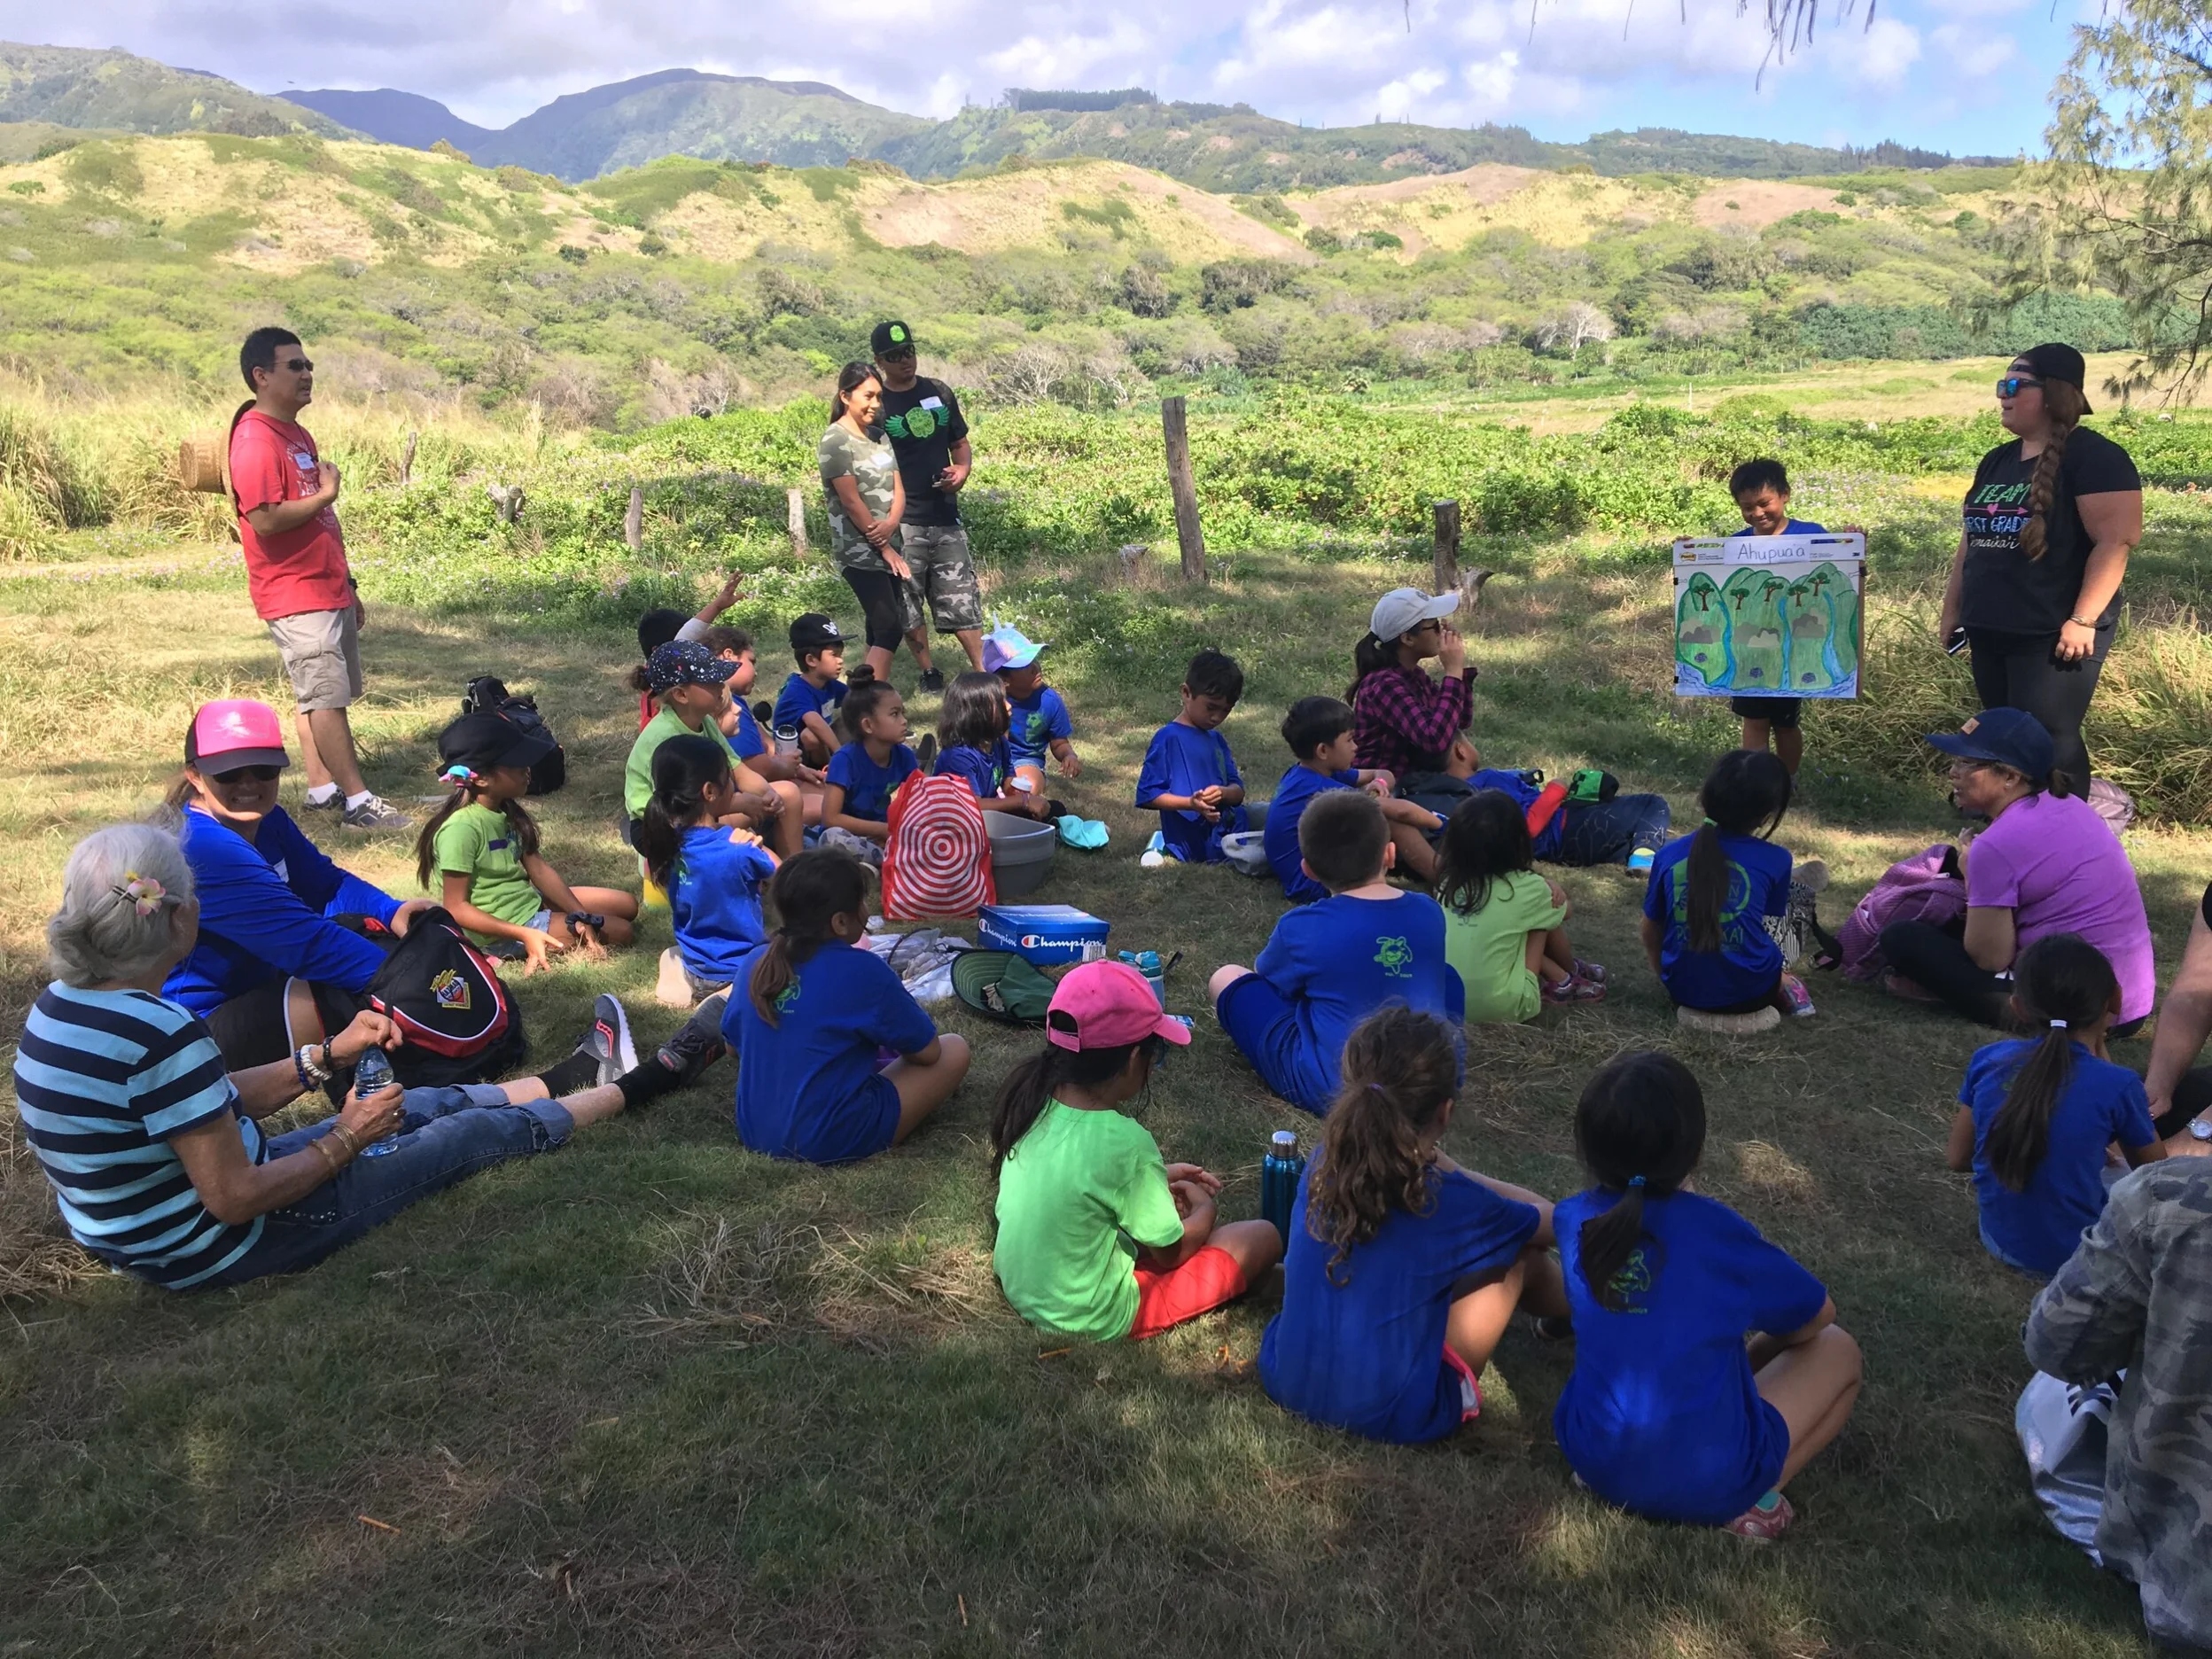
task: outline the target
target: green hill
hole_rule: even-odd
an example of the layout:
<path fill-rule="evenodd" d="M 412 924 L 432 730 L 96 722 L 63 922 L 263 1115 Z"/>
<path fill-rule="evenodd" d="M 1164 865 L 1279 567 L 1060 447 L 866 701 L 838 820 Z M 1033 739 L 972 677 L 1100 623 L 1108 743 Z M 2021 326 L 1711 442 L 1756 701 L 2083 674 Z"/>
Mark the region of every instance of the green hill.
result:
<path fill-rule="evenodd" d="M 215 75 L 173 67 L 118 50 L 92 51 L 0 43 L 0 123 L 46 122 L 58 127 L 154 134 L 200 131 L 269 137 L 303 129 L 327 136 L 343 136 L 347 130 L 328 118 L 276 97 L 265 97 Z"/>

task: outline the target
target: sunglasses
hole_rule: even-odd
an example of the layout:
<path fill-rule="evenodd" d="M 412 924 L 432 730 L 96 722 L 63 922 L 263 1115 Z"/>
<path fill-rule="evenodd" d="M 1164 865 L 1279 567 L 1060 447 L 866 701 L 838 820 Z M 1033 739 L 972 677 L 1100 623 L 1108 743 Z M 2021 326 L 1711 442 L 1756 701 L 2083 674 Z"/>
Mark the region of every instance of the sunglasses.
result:
<path fill-rule="evenodd" d="M 2010 376 L 1998 379 L 1996 383 L 1996 391 L 1998 397 L 2009 399 L 2017 396 L 2021 390 L 2028 387 L 2040 387 L 2044 383 L 2041 379 L 2019 376 Z"/>
<path fill-rule="evenodd" d="M 211 781 L 221 786 L 230 787 L 247 780 L 264 783 L 276 781 L 284 769 L 276 766 L 263 765 L 237 768 L 208 775 Z"/>

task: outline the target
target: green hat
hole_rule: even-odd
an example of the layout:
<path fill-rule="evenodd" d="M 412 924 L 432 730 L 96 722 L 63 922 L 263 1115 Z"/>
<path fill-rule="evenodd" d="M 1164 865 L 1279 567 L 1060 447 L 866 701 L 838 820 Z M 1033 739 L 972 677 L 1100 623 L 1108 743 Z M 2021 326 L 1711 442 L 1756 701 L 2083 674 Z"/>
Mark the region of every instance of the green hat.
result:
<path fill-rule="evenodd" d="M 1055 987 L 1053 982 L 1016 953 L 976 948 L 957 954 L 951 967 L 954 992 L 965 1005 L 992 1017 L 1009 1023 L 1039 1026 L 1044 1024 Z"/>

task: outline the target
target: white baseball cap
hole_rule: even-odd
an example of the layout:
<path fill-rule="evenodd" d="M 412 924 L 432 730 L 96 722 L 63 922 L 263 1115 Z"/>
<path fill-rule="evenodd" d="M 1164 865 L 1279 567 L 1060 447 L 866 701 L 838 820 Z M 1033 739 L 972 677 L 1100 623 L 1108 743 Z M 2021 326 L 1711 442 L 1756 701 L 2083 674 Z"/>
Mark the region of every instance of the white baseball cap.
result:
<path fill-rule="evenodd" d="M 1399 588 L 1386 594 L 1375 604 L 1371 617 L 1371 632 L 1381 641 L 1393 641 L 1421 622 L 1447 616 L 1458 609 L 1460 596 L 1456 592 L 1431 596 L 1414 588 Z"/>

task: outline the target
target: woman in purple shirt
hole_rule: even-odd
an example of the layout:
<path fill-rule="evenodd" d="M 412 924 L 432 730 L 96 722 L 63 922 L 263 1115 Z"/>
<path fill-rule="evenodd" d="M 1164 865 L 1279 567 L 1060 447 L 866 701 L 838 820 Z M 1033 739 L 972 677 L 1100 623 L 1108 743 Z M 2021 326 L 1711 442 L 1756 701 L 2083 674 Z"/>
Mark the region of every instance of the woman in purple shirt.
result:
<path fill-rule="evenodd" d="M 1430 596 L 1409 588 L 1392 590 L 1378 601 L 1372 612 L 1370 630 L 1355 649 L 1355 678 L 1344 699 L 1353 706 L 1357 767 L 1390 772 L 1401 780 L 1414 774 L 1443 770 L 1454 741 L 1471 721 L 1468 685 L 1476 672 L 1467 664 L 1465 640 L 1443 619 L 1458 608 L 1459 594 Z M 1433 680 L 1421 665 L 1429 657 L 1438 659 L 1442 676 Z"/>
<path fill-rule="evenodd" d="M 1882 931 L 1881 946 L 1893 967 L 1884 986 L 1910 998 L 1917 992 L 1986 1025 L 2006 1026 L 2013 987 L 2007 973 L 2025 946 L 2052 934 L 2078 933 L 2107 957 L 2119 982 L 2122 1006 L 2109 1035 L 2132 1036 L 2153 1009 L 2156 991 L 2152 939 L 2136 875 L 2115 836 L 2085 798 L 2073 792 L 2082 783 L 2054 768 L 2053 739 L 2032 714 L 2014 708 L 1994 708 L 1967 720 L 1959 733 L 1930 735 L 1928 742 L 1952 758 L 1950 770 L 1953 798 L 1963 811 L 1989 818 L 1989 826 L 1962 854 L 1967 889 L 1963 932 L 1918 922 L 1897 923 Z"/>

